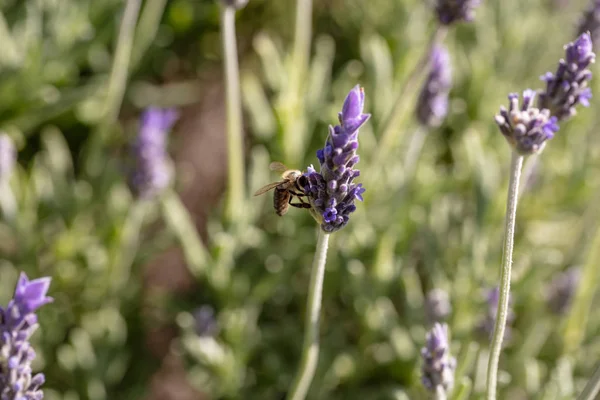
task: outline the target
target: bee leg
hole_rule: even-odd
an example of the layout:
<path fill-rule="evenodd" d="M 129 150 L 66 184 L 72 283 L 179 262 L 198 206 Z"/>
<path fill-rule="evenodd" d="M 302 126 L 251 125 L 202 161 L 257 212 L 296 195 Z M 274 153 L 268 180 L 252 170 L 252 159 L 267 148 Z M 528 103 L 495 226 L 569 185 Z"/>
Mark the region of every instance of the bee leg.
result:
<path fill-rule="evenodd" d="M 307 203 L 291 203 L 290 201 L 289 205 L 298 208 L 302 208 L 306 209 L 311 208 L 311 205 Z"/>
<path fill-rule="evenodd" d="M 299 203 L 292 203 L 293 197 L 294 196 L 290 196 L 290 198 L 288 202 L 289 204 L 290 205 L 297 208 L 307 208 L 305 209 L 311 208 L 311 205 L 307 203 L 306 203 L 300 198 L 297 199 L 301 202 Z"/>

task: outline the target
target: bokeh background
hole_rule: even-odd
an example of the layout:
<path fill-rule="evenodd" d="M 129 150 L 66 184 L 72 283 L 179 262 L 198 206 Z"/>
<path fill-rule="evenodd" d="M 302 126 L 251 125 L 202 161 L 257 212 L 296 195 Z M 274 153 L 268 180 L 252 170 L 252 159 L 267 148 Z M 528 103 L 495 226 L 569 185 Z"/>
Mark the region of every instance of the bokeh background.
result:
<path fill-rule="evenodd" d="M 361 180 L 368 192 L 347 227 L 332 236 L 325 278 L 319 366 L 309 399 L 427 399 L 420 382 L 420 351 L 430 322 L 423 299 L 434 287 L 447 292 L 452 310 L 446 318 L 452 337 L 452 352 L 458 359 L 454 399 L 483 398 L 488 338 L 480 329 L 491 311 L 485 295 L 498 281 L 510 150 L 492 119 L 509 92 L 541 88 L 540 75 L 555 69 L 565 44 L 573 40 L 587 0 L 487 0 L 477 9 L 475 21 L 451 27 L 444 41 L 451 53 L 453 76 L 449 113 L 442 127 L 428 131 L 412 184 L 407 182 L 404 160 L 409 140 L 419 128 L 413 114 L 418 87 L 406 91 L 395 107 L 396 97 L 425 51 L 437 21 L 429 3 L 418 0 L 329 0 L 314 2 L 309 67 L 299 90 L 289 83 L 302 66 L 293 62 L 296 1 L 252 0 L 236 16 L 244 113 L 244 199 L 233 222 L 224 217 L 223 197 L 227 186 L 226 118 L 218 3 L 210 0 L 144 0 L 136 21 L 132 46 L 123 50 L 128 66 L 115 53 L 126 0 L 0 0 L 0 128 L 18 144 L 18 166 L 9 184 L 17 203 L 16 219 L 0 219 L 0 301 L 8 303 L 20 270 L 33 277 L 51 276 L 53 303 L 40 310 L 40 328 L 32 339 L 38 354 L 34 369 L 46 373 L 45 398 L 53 399 L 284 399 L 300 357 L 308 279 L 318 228 L 308 212 L 294 208 L 282 219 L 273 212 L 270 196 L 250 197 L 257 188 L 278 178 L 267 167 L 275 159 L 299 169 L 318 162 L 314 152 L 322 145 L 348 91 L 358 83 L 366 89 L 366 111 L 373 115 L 360 134 Z M 600 258 L 593 243 L 600 221 L 600 144 L 597 115 L 600 79 L 594 77 L 592 105 L 565 124 L 539 157 L 528 159 L 518 216 L 513 277 L 511 334 L 501 360 L 500 399 L 571 399 L 581 390 L 600 356 L 600 317 L 595 296 Z M 178 108 L 181 115 L 169 139 L 177 191 L 146 202 L 136 200 L 126 183 L 131 164 L 130 143 L 135 139 L 140 111 L 149 106 Z M 587 267 L 579 307 L 574 310 L 567 289 L 559 295 L 568 304 L 558 313 L 547 303 L 563 271 Z"/>

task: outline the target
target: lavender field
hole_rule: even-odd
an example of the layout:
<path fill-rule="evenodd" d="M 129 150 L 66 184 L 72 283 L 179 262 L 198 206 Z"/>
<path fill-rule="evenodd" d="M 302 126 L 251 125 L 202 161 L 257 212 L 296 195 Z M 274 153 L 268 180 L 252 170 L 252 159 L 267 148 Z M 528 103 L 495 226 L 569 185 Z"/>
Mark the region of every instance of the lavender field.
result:
<path fill-rule="evenodd" d="M 600 114 L 600 77 L 595 58 L 600 46 L 600 0 L 0 0 L 0 400 L 468 400 L 594 400 L 600 391 Z"/>

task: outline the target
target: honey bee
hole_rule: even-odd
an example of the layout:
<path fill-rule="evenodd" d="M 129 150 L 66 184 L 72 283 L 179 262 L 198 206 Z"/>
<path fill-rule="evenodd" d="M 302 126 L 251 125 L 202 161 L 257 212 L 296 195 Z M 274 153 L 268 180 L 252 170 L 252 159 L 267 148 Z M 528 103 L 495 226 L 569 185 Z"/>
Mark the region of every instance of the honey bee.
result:
<path fill-rule="evenodd" d="M 303 200 L 306 195 L 303 188 L 306 179 L 300 170 L 295 170 L 289 169 L 283 164 L 279 162 L 272 162 L 270 165 L 270 170 L 280 172 L 283 179 L 280 181 L 271 183 L 262 187 L 254 193 L 254 197 L 260 195 L 274 189 L 273 204 L 276 214 L 282 217 L 288 210 L 290 205 L 299 208 L 309 208 L 312 206 Z M 294 197 L 298 198 L 299 203 L 292 203 Z"/>

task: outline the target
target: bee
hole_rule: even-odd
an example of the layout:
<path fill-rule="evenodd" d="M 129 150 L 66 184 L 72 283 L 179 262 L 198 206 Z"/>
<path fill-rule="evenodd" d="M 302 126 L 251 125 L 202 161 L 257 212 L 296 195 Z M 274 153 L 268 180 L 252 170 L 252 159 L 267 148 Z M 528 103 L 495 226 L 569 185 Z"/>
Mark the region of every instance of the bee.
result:
<path fill-rule="evenodd" d="M 299 208 L 311 208 L 311 205 L 303 200 L 306 195 L 303 188 L 306 178 L 300 170 L 295 170 L 289 169 L 283 164 L 279 162 L 272 162 L 270 165 L 270 170 L 280 172 L 283 179 L 280 181 L 274 182 L 264 186 L 255 192 L 254 196 L 260 195 L 274 189 L 273 204 L 276 214 L 282 217 L 288 210 L 290 205 Z M 299 203 L 293 203 L 292 201 L 295 197 L 299 199 Z"/>

